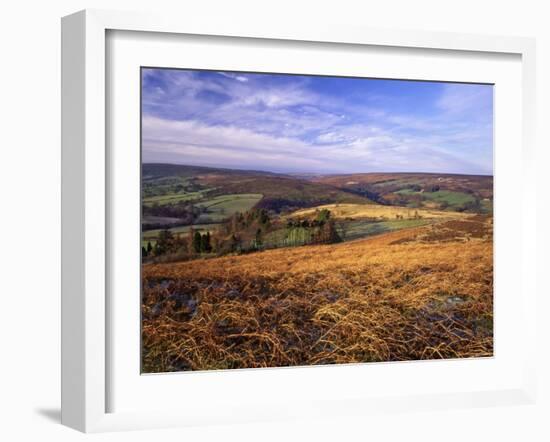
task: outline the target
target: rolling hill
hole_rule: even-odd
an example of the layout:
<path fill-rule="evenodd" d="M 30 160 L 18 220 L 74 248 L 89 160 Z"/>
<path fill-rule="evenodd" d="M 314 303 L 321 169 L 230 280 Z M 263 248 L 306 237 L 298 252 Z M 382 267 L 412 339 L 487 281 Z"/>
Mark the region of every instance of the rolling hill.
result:
<path fill-rule="evenodd" d="M 172 201 L 204 202 L 210 198 L 222 195 L 259 193 L 263 197 L 257 202 L 256 207 L 280 212 L 301 208 L 333 203 L 347 203 L 368 204 L 372 202 L 365 196 L 328 184 L 276 173 L 257 171 L 225 169 L 171 164 L 152 164 L 144 163 L 142 167 L 142 181 L 144 200 L 144 204 L 151 204 L 155 202 Z"/>
<path fill-rule="evenodd" d="M 311 178 L 312 182 L 329 185 L 366 197 L 382 204 L 420 208 L 470 212 L 475 213 L 491 213 L 493 198 L 493 177 L 484 175 L 467 175 L 423 173 L 364 173 L 362 174 L 332 175 L 316 176 Z"/>

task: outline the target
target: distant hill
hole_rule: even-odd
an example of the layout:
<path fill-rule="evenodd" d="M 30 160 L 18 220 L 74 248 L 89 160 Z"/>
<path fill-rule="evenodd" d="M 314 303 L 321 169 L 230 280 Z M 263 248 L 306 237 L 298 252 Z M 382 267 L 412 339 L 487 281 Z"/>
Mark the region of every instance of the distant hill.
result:
<path fill-rule="evenodd" d="M 493 177 L 484 175 L 439 174 L 435 173 L 367 173 L 363 174 L 328 175 L 314 177 L 310 180 L 316 183 L 334 186 L 343 190 L 367 197 L 381 204 L 386 204 L 413 207 L 488 213 L 492 212 L 493 190 Z"/>
<path fill-rule="evenodd" d="M 186 181 L 185 185 L 189 189 L 202 192 L 209 197 L 231 194 L 261 194 L 262 198 L 255 207 L 278 211 L 296 209 L 334 203 L 345 203 L 368 204 L 373 203 L 367 197 L 348 190 L 338 188 L 333 185 L 293 176 L 268 172 L 205 167 L 182 165 L 144 163 L 142 167 L 142 182 L 149 187 L 156 185 L 165 187 L 168 179 L 175 178 Z"/>
<path fill-rule="evenodd" d="M 198 201 L 222 195 L 245 194 L 257 194 L 262 196 L 255 206 L 279 212 L 286 212 L 298 209 L 336 203 L 369 204 L 373 203 L 414 208 L 492 214 L 493 198 L 493 176 L 426 173 L 366 173 L 331 175 L 324 175 L 304 173 L 298 174 L 282 174 L 264 171 L 231 169 L 171 164 L 144 163 L 142 167 L 143 192 L 151 203 L 177 200 Z M 173 216 L 170 212 L 160 216 Z"/>
<path fill-rule="evenodd" d="M 142 163 L 142 179 L 165 177 L 169 176 L 190 177 L 194 177 L 199 175 L 210 174 L 239 175 L 260 175 L 264 176 L 266 175 L 275 176 L 279 174 L 264 171 L 244 170 L 208 167 L 189 165 L 185 165 L 165 163 Z"/>

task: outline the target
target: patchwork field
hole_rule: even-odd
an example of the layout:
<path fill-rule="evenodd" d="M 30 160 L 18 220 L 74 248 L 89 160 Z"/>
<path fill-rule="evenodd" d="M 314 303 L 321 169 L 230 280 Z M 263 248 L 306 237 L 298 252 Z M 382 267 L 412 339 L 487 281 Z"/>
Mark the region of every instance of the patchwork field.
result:
<path fill-rule="evenodd" d="M 417 208 L 427 208 L 454 211 L 461 211 L 490 214 L 492 210 L 491 202 L 493 198 L 493 176 L 472 175 L 405 173 L 368 173 L 367 174 L 333 175 L 312 177 L 312 181 L 331 185 L 364 196 L 379 203 Z"/>
<path fill-rule="evenodd" d="M 323 235 L 331 236 L 331 242 L 352 240 L 453 219 L 465 219 L 476 213 L 492 214 L 492 177 L 460 175 L 410 174 L 300 175 L 283 175 L 275 173 L 165 164 L 143 164 L 142 238 L 143 256 L 149 261 L 184 260 L 195 259 L 189 248 L 189 233 L 209 234 L 213 242 L 205 245 L 209 257 L 218 254 L 303 245 L 325 241 Z M 323 233 L 316 219 L 322 211 L 330 212 L 332 233 Z M 264 211 L 267 224 L 253 226 L 242 217 L 251 217 L 254 211 Z M 165 247 L 156 247 L 160 235 L 165 235 Z M 237 233 L 235 221 L 240 225 Z M 233 223 L 230 230 L 227 223 Z"/>

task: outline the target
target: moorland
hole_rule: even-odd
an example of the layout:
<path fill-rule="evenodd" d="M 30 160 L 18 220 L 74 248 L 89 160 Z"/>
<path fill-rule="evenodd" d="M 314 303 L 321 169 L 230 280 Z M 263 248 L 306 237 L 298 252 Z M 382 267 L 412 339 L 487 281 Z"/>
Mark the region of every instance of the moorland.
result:
<path fill-rule="evenodd" d="M 493 176 L 420 173 L 290 174 L 167 164 L 142 164 L 142 371 L 147 372 L 286 366 L 488 356 L 492 355 L 492 274 Z"/>

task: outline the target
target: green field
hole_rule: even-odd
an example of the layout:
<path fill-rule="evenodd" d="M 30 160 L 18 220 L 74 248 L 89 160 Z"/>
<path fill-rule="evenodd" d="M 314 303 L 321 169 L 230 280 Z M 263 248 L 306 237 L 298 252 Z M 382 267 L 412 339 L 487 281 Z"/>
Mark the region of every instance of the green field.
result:
<path fill-rule="evenodd" d="M 354 240 L 370 236 L 403 229 L 417 227 L 432 223 L 435 220 L 421 219 L 411 219 L 409 220 L 371 221 L 362 220 L 350 221 L 336 223 L 337 230 L 341 238 L 345 241 Z M 280 247 L 285 246 L 288 241 L 293 239 L 289 237 L 289 229 L 282 228 L 277 230 L 270 232 L 264 237 L 264 244 L 268 247 Z M 295 236 L 305 232 L 306 229 L 295 228 L 293 229 Z M 303 239 L 305 243 L 307 239 L 305 235 Z M 295 242 L 300 243 L 299 238 Z"/>
<path fill-rule="evenodd" d="M 442 190 L 435 192 L 424 192 L 424 198 L 440 203 L 445 202 L 450 206 L 454 207 L 461 206 L 467 203 L 474 202 L 475 198 L 471 195 L 466 193 L 451 191 Z"/>
<path fill-rule="evenodd" d="M 251 209 L 255 205 L 262 199 L 262 194 L 232 194 L 228 195 L 222 195 L 210 198 L 207 200 L 194 204 L 198 207 L 205 208 L 208 212 L 201 214 L 198 220 L 199 223 L 216 223 L 221 222 L 228 218 L 236 212 L 244 212 Z"/>
<path fill-rule="evenodd" d="M 337 229 L 341 237 L 342 237 L 347 241 L 397 230 L 422 226 L 429 224 L 434 220 L 418 219 L 412 219 L 410 220 L 397 220 L 374 222 L 361 220 L 348 222 L 337 225 Z"/>
<path fill-rule="evenodd" d="M 216 230 L 220 223 L 224 221 L 237 212 L 244 212 L 251 209 L 262 198 L 262 194 L 235 194 L 233 195 L 221 195 L 193 204 L 197 207 L 206 209 L 206 212 L 200 215 L 197 224 L 191 225 L 173 227 L 168 229 L 175 234 L 186 234 L 191 228 L 203 232 Z M 148 241 L 154 245 L 161 229 L 156 229 L 142 232 L 142 245 L 146 246 Z M 147 198 L 147 200 L 154 200 L 158 202 L 161 198 L 170 197 L 168 196 Z M 178 196 L 184 197 L 188 195 L 183 194 Z M 165 204 L 168 202 L 161 202 Z"/>
<path fill-rule="evenodd" d="M 405 195 L 416 195 L 420 196 L 425 200 L 433 201 L 437 203 L 446 203 L 450 207 L 460 207 L 464 205 L 475 201 L 475 197 L 467 193 L 443 190 L 441 190 L 434 192 L 420 192 L 410 189 L 402 189 L 395 192 L 396 194 Z"/>
<path fill-rule="evenodd" d="M 155 204 L 162 205 L 171 204 L 180 202 L 185 201 L 195 201 L 200 199 L 204 197 L 207 192 L 212 189 L 206 189 L 200 191 L 184 193 L 175 193 L 163 195 L 154 196 L 143 198 L 143 204 L 147 206 L 151 206 Z"/>

